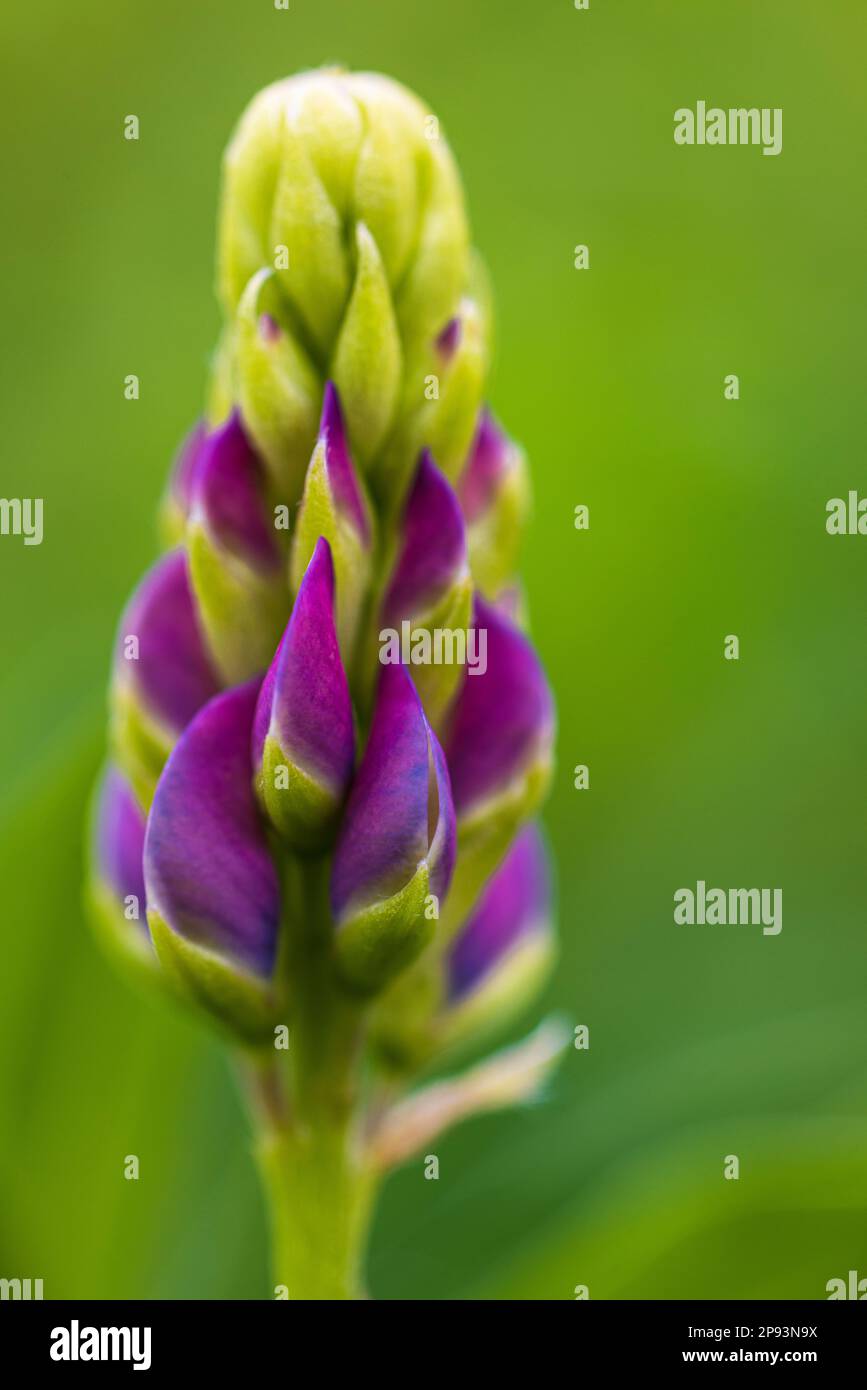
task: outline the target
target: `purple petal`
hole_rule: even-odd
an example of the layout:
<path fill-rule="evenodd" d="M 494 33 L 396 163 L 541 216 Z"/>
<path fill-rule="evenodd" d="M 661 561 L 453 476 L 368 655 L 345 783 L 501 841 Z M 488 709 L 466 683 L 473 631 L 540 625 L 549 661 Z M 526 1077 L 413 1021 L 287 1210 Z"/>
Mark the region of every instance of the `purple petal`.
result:
<path fill-rule="evenodd" d="M 352 708 L 348 682 L 339 651 L 334 618 L 334 574 L 330 548 L 326 540 L 320 536 L 299 589 L 287 628 L 261 688 L 253 729 L 253 764 L 260 765 L 266 736 L 270 732 L 288 757 L 307 773 L 324 782 L 340 797 L 347 786 L 354 763 L 354 734 Z"/>
<path fill-rule="evenodd" d="M 325 461 L 329 482 L 338 510 L 348 517 L 366 547 L 370 545 L 371 531 L 367 510 L 349 450 L 345 426 L 338 393 L 333 383 L 329 381 L 325 387 L 319 437 L 325 448 Z"/>
<path fill-rule="evenodd" d="M 432 882 L 436 878 L 441 893 L 447 888 L 454 856 L 454 827 L 448 776 L 440 748 L 426 720 L 417 692 L 404 666 L 387 664 L 382 671 L 368 745 L 349 797 L 335 853 L 332 875 L 332 904 L 338 917 L 361 899 L 368 903 L 388 898 L 409 882 L 422 860 L 429 858 Z"/>
<path fill-rule="evenodd" d="M 105 773 L 99 793 L 95 832 L 95 855 L 100 876 L 120 902 L 133 895 L 139 903 L 139 924 L 146 933 L 147 929 L 145 906 L 146 902 L 143 863 L 143 850 L 145 835 L 145 818 L 129 786 L 116 768 L 111 765 Z"/>
<path fill-rule="evenodd" d="M 244 432 L 239 415 L 236 410 L 226 423 L 207 438 L 195 471 L 192 501 L 193 516 L 204 523 L 209 535 L 219 547 L 243 558 L 251 567 L 264 571 L 280 568 L 281 552 L 268 518 L 264 496 L 264 469 Z"/>
<path fill-rule="evenodd" d="M 176 933 L 267 978 L 274 964 L 280 915 L 280 888 L 254 795 L 249 760 L 251 729 L 260 682 L 256 680 L 218 695 L 197 715 L 171 754 L 156 789 L 145 840 L 144 861 L 148 903 Z"/>
<path fill-rule="evenodd" d="M 258 324 L 260 335 L 264 341 L 272 343 L 278 341 L 282 335 L 282 330 L 279 324 L 272 315 L 263 312 L 259 317 Z"/>
<path fill-rule="evenodd" d="M 198 709 L 220 689 L 200 631 L 185 551 L 177 550 L 161 558 L 143 579 L 128 605 L 121 620 L 115 650 L 115 668 L 120 679 L 130 682 L 143 704 L 171 733 L 178 734 L 184 729 Z M 129 658 L 124 654 L 126 640 L 134 636 L 138 642 L 138 659 Z"/>
<path fill-rule="evenodd" d="M 511 444 L 486 408 L 482 413 L 470 455 L 457 483 L 457 491 L 463 511 L 468 523 L 472 523 L 485 513 L 493 501 L 500 481 L 508 466 Z"/>
<path fill-rule="evenodd" d="M 458 815 L 506 787 L 519 774 L 544 750 L 553 733 L 553 705 L 547 682 L 532 645 L 505 615 L 476 595 L 473 628 L 487 633 L 487 669 L 464 677 L 445 742 L 455 807 Z"/>
<path fill-rule="evenodd" d="M 455 316 L 443 327 L 436 340 L 436 349 L 447 363 L 452 359 L 460 343 L 462 332 L 462 324 L 460 316 Z"/>
<path fill-rule="evenodd" d="M 444 595 L 466 566 L 467 560 L 463 518 L 457 498 L 449 482 L 436 466 L 429 452 L 425 450 L 420 459 L 403 518 L 402 545 L 384 602 L 383 614 L 386 624 L 397 625 L 404 619 L 425 613 Z"/>
<path fill-rule="evenodd" d="M 474 988 L 509 952 L 518 942 L 535 932 L 547 930 L 550 904 L 550 884 L 545 849 L 537 827 L 530 825 L 519 834 L 503 862 L 486 887 L 472 915 L 453 945 L 448 958 L 448 991 L 450 1000 L 454 1002 Z"/>
<path fill-rule="evenodd" d="M 199 421 L 191 430 L 181 446 L 172 469 L 170 488 L 173 497 L 185 517 L 189 512 L 192 498 L 196 471 L 202 456 L 207 435 L 207 431 L 204 421 Z"/>
<path fill-rule="evenodd" d="M 454 869 L 456 856 L 456 818 L 446 758 L 436 736 L 429 730 L 435 804 L 432 799 L 429 809 L 429 826 L 430 846 L 428 857 L 431 866 L 430 891 L 442 899 L 447 893 Z"/>

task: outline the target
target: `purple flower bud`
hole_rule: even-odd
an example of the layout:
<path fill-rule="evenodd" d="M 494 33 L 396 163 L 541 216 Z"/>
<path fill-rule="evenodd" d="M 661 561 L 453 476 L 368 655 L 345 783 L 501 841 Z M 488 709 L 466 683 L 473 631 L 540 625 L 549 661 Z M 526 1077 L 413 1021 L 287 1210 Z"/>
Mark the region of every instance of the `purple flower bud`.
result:
<path fill-rule="evenodd" d="M 306 476 L 304 493 L 293 536 L 290 571 L 293 591 L 297 592 L 313 552 L 321 536 L 329 542 L 336 577 L 337 631 L 343 660 L 350 665 L 367 596 L 372 556 L 373 534 L 370 508 L 351 458 L 338 393 L 329 382 L 325 390 L 319 437 Z"/>
<path fill-rule="evenodd" d="M 329 381 L 325 386 L 319 438 L 324 447 L 325 465 L 329 483 L 338 513 L 353 526 L 363 546 L 369 549 L 372 539 L 368 505 L 362 493 L 357 474 L 350 455 L 345 424 L 336 387 Z"/>
<path fill-rule="evenodd" d="M 460 681 L 472 601 L 472 582 L 467 561 L 463 519 L 457 497 L 427 450 L 422 453 L 402 519 L 401 546 L 383 603 L 380 639 L 380 662 L 400 661 L 412 663 L 418 691 L 430 720 L 438 727 Z"/>
<path fill-rule="evenodd" d="M 554 725 L 553 703 L 545 676 L 531 643 L 504 614 L 476 596 L 474 622 L 480 651 L 484 634 L 487 667 L 466 675 L 455 705 L 445 744 L 458 822 L 474 817 L 501 795 L 509 795 L 517 782 L 531 778 L 536 769 L 544 777 L 550 756 Z"/>
<path fill-rule="evenodd" d="M 448 890 L 455 859 L 455 828 L 450 786 L 444 756 L 405 668 L 397 665 L 383 667 L 369 740 L 346 807 L 333 862 L 331 896 L 337 927 L 337 950 L 347 974 L 363 985 L 376 987 L 415 957 L 432 935 L 440 901 Z"/>
<path fill-rule="evenodd" d="M 334 614 L 334 575 L 329 542 L 320 537 L 301 584 L 288 625 L 260 691 L 253 728 L 252 753 L 261 798 L 274 825 L 299 849 L 318 847 L 328 841 L 352 774 L 354 759 L 354 724 L 349 688 L 338 645 Z"/>
<path fill-rule="evenodd" d="M 221 1009 L 229 982 L 247 975 L 266 982 L 274 967 L 280 912 L 280 889 L 254 793 L 250 773 L 250 738 L 260 682 L 253 681 L 217 696 L 196 716 L 170 756 L 156 790 L 145 839 L 144 868 L 151 933 L 163 966 L 215 1009 Z"/>
<path fill-rule="evenodd" d="M 91 821 L 91 866 L 87 884 L 87 899 L 93 925 L 104 946 L 122 968 L 132 973 L 134 979 L 149 986 L 162 978 L 148 930 L 143 863 L 143 847 L 145 835 L 145 816 L 129 785 L 115 766 L 109 765 L 101 778 L 94 800 Z"/>
<path fill-rule="evenodd" d="M 436 466 L 428 450 L 421 454 L 415 478 L 407 500 L 402 526 L 402 544 L 384 601 L 383 616 L 386 623 L 392 624 L 431 613 L 455 585 L 466 579 L 468 572 L 463 519 L 457 497 L 448 481 Z"/>
<path fill-rule="evenodd" d="M 509 466 L 512 454 L 512 444 L 496 423 L 490 411 L 485 409 L 482 413 L 470 456 L 458 480 L 457 489 L 464 514 L 469 524 L 476 522 L 491 506 L 503 477 Z"/>
<path fill-rule="evenodd" d="M 205 422 L 199 421 L 192 429 L 183 442 L 173 464 L 169 480 L 160 505 L 160 526 L 166 545 L 173 546 L 179 544 L 183 539 L 190 508 L 195 473 L 202 455 L 207 433 Z"/>
<path fill-rule="evenodd" d="M 144 706 L 174 736 L 179 735 L 197 711 L 219 688 L 199 629 L 185 552 L 177 550 L 161 558 L 140 583 L 121 619 L 115 650 L 115 667 L 118 677 L 131 684 Z"/>
<path fill-rule="evenodd" d="M 264 499 L 264 471 L 244 432 L 239 415 L 235 410 L 226 423 L 206 438 L 193 476 L 190 499 L 193 518 L 205 527 L 210 538 L 216 548 L 240 559 L 253 569 L 265 572 L 279 570 L 282 558 L 273 527 L 269 525 Z"/>
<path fill-rule="evenodd" d="M 263 670 L 271 659 L 288 613 L 290 596 L 284 574 L 284 559 L 266 507 L 264 467 L 249 443 L 236 410 L 226 424 L 208 437 L 195 471 L 188 534 L 191 571 L 202 620 L 215 661 L 227 682 L 240 682 Z"/>
<path fill-rule="evenodd" d="M 109 765 L 99 789 L 94 830 L 94 854 L 95 868 L 99 879 L 126 920 L 137 924 L 143 935 L 147 938 L 146 898 L 142 855 L 145 835 L 145 817 L 128 784 L 116 768 Z"/>
<path fill-rule="evenodd" d="M 476 585 L 487 597 L 494 599 L 514 577 L 522 529 L 529 502 L 529 487 L 523 453 L 501 430 L 487 409 L 481 415 L 471 451 L 457 484 L 458 494 L 467 524 L 470 559 Z"/>
<path fill-rule="evenodd" d="M 519 834 L 498 870 L 489 881 L 471 917 L 451 947 L 447 961 L 448 997 L 453 1005 L 482 986 L 522 947 L 531 943 L 546 945 L 550 932 L 550 886 L 546 853 L 538 829 L 530 824 Z"/>
<path fill-rule="evenodd" d="M 185 552 L 179 550 L 162 557 L 143 579 L 123 614 L 115 644 L 113 698 L 113 741 L 116 756 L 145 804 L 150 800 L 154 784 L 172 745 L 200 707 L 219 690 L 219 683 L 200 630 Z"/>
<path fill-rule="evenodd" d="M 461 338 L 462 324 L 460 316 L 456 316 L 447 322 L 445 326 L 437 336 L 435 345 L 438 352 L 446 363 L 451 361 L 460 343 Z"/>
<path fill-rule="evenodd" d="M 185 438 L 174 462 L 169 483 L 170 494 L 181 516 L 185 518 L 189 513 L 193 492 L 195 473 L 202 456 L 207 437 L 207 429 L 204 421 L 198 421 Z"/>

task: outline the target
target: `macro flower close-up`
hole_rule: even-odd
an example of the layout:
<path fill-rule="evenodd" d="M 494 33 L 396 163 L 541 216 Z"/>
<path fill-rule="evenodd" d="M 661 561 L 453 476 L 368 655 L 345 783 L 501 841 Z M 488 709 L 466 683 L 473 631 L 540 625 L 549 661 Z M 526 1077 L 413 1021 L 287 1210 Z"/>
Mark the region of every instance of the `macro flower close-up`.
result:
<path fill-rule="evenodd" d="M 226 151 L 219 223 L 219 282 L 223 322 L 205 417 L 192 426 L 169 475 L 162 512 L 167 548 L 126 605 L 116 639 L 108 758 L 94 810 L 91 899 L 99 935 L 148 987 L 163 989 L 219 1029 L 235 1058 L 249 1106 L 272 1221 L 275 1284 L 293 1298 L 359 1297 L 365 1240 L 376 1191 L 389 1167 L 474 1110 L 526 1101 L 539 1091 L 567 1040 L 556 1022 L 489 1064 L 496 1087 L 454 1070 L 431 1108 L 419 1077 L 530 999 L 554 954 L 548 864 L 539 830 L 527 828 L 542 803 L 553 762 L 554 707 L 543 669 L 514 609 L 518 545 L 527 499 L 525 462 L 486 407 L 487 316 L 455 162 L 421 101 L 387 77 L 323 69 L 274 83 L 249 104 Z"/>
<path fill-rule="evenodd" d="M 863 824 L 867 490 L 860 475 L 863 344 L 867 7 L 798 1 L 552 0 L 209 0 L 209 5 L 9 2 L 0 47 L 3 142 L 0 567 L 4 638 L 0 677 L 0 1286 L 8 1363 L 42 1373 L 47 1362 L 223 1379 L 284 1366 L 305 1303 L 574 1303 L 584 1358 L 643 1375 L 684 1365 L 813 1362 L 829 1377 L 858 1375 L 858 1318 L 833 1304 L 867 1301 L 867 948 Z"/>

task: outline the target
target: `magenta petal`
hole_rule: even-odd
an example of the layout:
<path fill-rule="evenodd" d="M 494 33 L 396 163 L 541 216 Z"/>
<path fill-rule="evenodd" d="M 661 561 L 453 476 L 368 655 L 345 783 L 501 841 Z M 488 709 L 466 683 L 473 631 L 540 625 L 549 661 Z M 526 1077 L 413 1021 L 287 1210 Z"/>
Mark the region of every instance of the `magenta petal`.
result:
<path fill-rule="evenodd" d="M 145 840 L 144 865 L 149 905 L 175 933 L 266 978 L 274 965 L 280 914 L 279 882 L 253 792 L 249 756 L 252 722 L 260 684 L 257 680 L 218 695 L 197 715 L 171 754 L 156 788 Z"/>
<path fill-rule="evenodd" d="M 445 745 L 457 816 L 506 787 L 543 751 L 553 732 L 553 704 L 545 676 L 531 643 L 504 614 L 476 595 L 473 628 L 486 631 L 487 667 L 483 674 L 466 674 L 456 703 Z"/>
<path fill-rule="evenodd" d="M 435 347 L 447 364 L 454 356 L 460 343 L 462 332 L 462 321 L 458 315 L 449 320 L 436 338 Z"/>
<path fill-rule="evenodd" d="M 264 571 L 274 570 L 281 565 L 281 554 L 273 529 L 269 524 L 264 495 L 264 468 L 245 435 L 239 414 L 235 410 L 227 422 L 205 440 L 193 479 L 192 498 L 192 515 L 202 522 L 215 545 L 245 560 L 251 567 Z"/>
<path fill-rule="evenodd" d="M 335 853 L 332 874 L 332 903 L 337 918 L 362 901 L 367 904 L 390 897 L 411 880 L 423 859 L 428 859 L 432 883 L 435 878 L 445 892 L 454 858 L 454 827 L 448 776 L 440 748 L 428 724 L 413 683 L 402 665 L 385 665 L 382 670 L 369 742 L 349 796 Z M 435 824 L 430 823 L 434 788 L 436 792 Z"/>
<path fill-rule="evenodd" d="M 429 452 L 425 450 L 421 457 L 404 512 L 401 548 L 384 602 L 383 614 L 386 624 L 397 626 L 404 619 L 425 613 L 443 596 L 468 564 L 463 518 L 456 495 L 448 481 L 436 466 Z"/>
<path fill-rule="evenodd" d="M 199 628 L 185 551 L 179 550 L 162 557 L 143 579 L 124 612 L 118 632 L 115 654 L 115 665 L 118 678 L 130 682 L 144 706 L 173 734 L 180 733 L 200 707 L 218 691 L 219 687 Z M 137 639 L 137 659 L 126 653 L 134 650 L 129 638 Z"/>
<path fill-rule="evenodd" d="M 433 826 L 429 823 L 429 834 L 432 830 L 428 859 L 431 868 L 430 883 L 431 892 L 444 899 L 450 885 L 456 858 L 456 818 L 448 769 L 444 753 L 435 735 L 429 730 L 436 798 L 436 818 Z"/>
<path fill-rule="evenodd" d="M 547 930 L 550 904 L 550 885 L 546 853 L 539 830 L 531 824 L 519 834 L 500 867 L 490 880 L 470 918 L 453 945 L 448 958 L 448 992 L 451 1001 L 456 1001 L 475 987 L 508 953 L 518 942 L 534 932 Z"/>
<path fill-rule="evenodd" d="M 188 514 L 192 500 L 196 471 L 203 454 L 208 432 L 203 421 L 198 421 L 183 442 L 173 465 L 170 486 L 171 493 L 183 515 Z"/>
<path fill-rule="evenodd" d="M 371 538 L 370 524 L 365 503 L 350 454 L 344 420 L 336 387 L 329 381 L 325 387 L 319 437 L 325 448 L 325 463 L 329 482 L 338 510 L 349 519 L 365 546 L 369 546 Z"/>
<path fill-rule="evenodd" d="M 457 491 L 463 511 L 468 523 L 473 523 L 486 512 L 493 501 L 500 481 L 508 465 L 510 450 L 509 441 L 486 408 L 482 413 L 470 455 L 457 483 Z"/>
<path fill-rule="evenodd" d="M 138 924 L 146 931 L 146 901 L 143 862 L 143 851 L 145 835 L 145 818 L 129 786 L 116 768 L 111 765 L 104 774 L 98 797 L 95 830 L 95 856 L 99 876 L 121 904 L 128 897 L 135 897 L 139 905 Z"/>
<path fill-rule="evenodd" d="M 260 765 L 266 736 L 270 731 L 285 755 L 315 779 L 326 783 L 338 798 L 342 796 L 352 773 L 354 758 L 354 731 L 350 690 L 339 650 L 334 619 L 334 575 L 330 545 L 320 536 L 301 584 L 286 631 L 260 691 L 253 731 L 253 766 Z"/>

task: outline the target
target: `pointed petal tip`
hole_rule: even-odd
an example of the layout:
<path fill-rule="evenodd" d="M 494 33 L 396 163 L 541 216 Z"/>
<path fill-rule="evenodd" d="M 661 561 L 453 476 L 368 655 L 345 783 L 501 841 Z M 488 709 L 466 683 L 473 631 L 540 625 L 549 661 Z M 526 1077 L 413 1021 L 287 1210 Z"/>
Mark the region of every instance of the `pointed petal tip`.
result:
<path fill-rule="evenodd" d="M 405 618 L 420 616 L 436 604 L 461 577 L 467 567 L 467 549 L 463 515 L 454 489 L 436 464 L 430 451 L 426 449 L 420 455 L 415 475 L 404 510 L 402 544 L 386 595 L 383 612 L 387 624 L 396 624 Z"/>
<path fill-rule="evenodd" d="M 274 343 L 280 340 L 282 336 L 282 330 L 279 324 L 275 318 L 267 312 L 262 312 L 259 317 L 258 322 L 259 333 L 262 340 L 267 343 Z"/>
<path fill-rule="evenodd" d="M 456 352 L 460 344 L 462 333 L 462 322 L 460 316 L 455 316 L 446 323 L 436 338 L 436 348 L 446 362 L 450 361 Z"/>
<path fill-rule="evenodd" d="M 507 468 L 512 446 L 508 437 L 498 424 L 489 409 L 485 407 L 482 412 L 468 460 L 460 475 L 456 487 L 463 511 L 468 523 L 472 524 L 487 510 L 493 500 L 502 477 Z"/>
<path fill-rule="evenodd" d="M 326 468 L 336 503 L 342 512 L 348 516 L 364 545 L 369 546 L 371 539 L 371 526 L 367 508 L 351 456 L 343 412 L 337 387 L 330 379 L 325 385 L 319 435 L 320 441 L 324 444 Z"/>
<path fill-rule="evenodd" d="M 225 422 L 208 436 L 195 474 L 191 510 L 194 517 L 201 521 L 216 544 L 241 558 L 253 568 L 264 572 L 278 570 L 282 563 L 281 552 L 267 514 L 264 492 L 264 467 L 247 436 L 239 411 L 236 407 Z"/>
<path fill-rule="evenodd" d="M 315 781 L 321 781 L 337 800 L 344 795 L 354 762 L 354 727 L 349 686 L 339 649 L 335 623 L 335 579 L 331 548 L 326 538 L 319 536 L 302 580 L 289 621 L 261 690 L 254 722 L 253 741 L 254 766 L 260 766 L 266 735 L 271 732 L 288 758 Z"/>
<path fill-rule="evenodd" d="M 382 666 L 369 741 L 349 795 L 335 851 L 332 875 L 332 901 L 336 917 L 341 918 L 360 900 L 370 902 L 392 896 L 412 878 L 429 849 L 429 796 L 430 782 L 428 729 L 417 690 L 405 667 L 398 663 Z"/>

